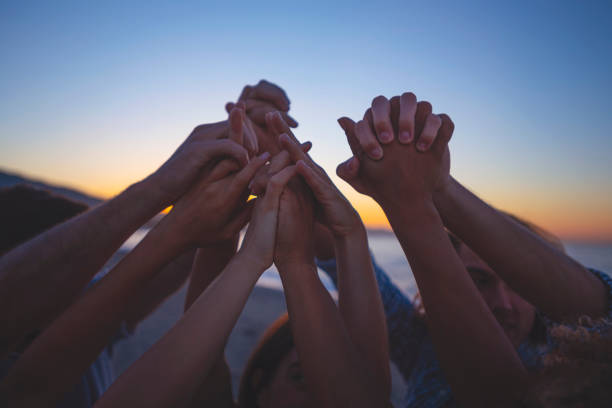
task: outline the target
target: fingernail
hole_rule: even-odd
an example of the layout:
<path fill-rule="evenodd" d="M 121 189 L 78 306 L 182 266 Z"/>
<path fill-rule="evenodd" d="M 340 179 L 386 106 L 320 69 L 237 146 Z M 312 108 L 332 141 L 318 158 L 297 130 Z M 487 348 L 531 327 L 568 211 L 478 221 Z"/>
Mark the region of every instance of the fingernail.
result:
<path fill-rule="evenodd" d="M 409 131 L 402 131 L 399 136 L 399 140 L 404 143 L 408 143 L 412 141 L 412 137 Z"/>
<path fill-rule="evenodd" d="M 425 151 L 427 148 L 427 144 L 424 142 L 419 142 L 417 145 L 417 149 L 421 151 Z"/>
<path fill-rule="evenodd" d="M 378 159 L 382 158 L 383 154 L 383 152 L 381 148 L 379 147 L 377 147 L 371 150 L 371 154 L 374 158 Z"/>
<path fill-rule="evenodd" d="M 262 160 L 266 160 L 270 157 L 270 153 L 269 152 L 265 152 L 263 153 L 259 156 Z"/>
<path fill-rule="evenodd" d="M 381 142 L 386 143 L 392 141 L 393 137 L 390 133 L 386 132 L 383 132 L 379 135 Z"/>

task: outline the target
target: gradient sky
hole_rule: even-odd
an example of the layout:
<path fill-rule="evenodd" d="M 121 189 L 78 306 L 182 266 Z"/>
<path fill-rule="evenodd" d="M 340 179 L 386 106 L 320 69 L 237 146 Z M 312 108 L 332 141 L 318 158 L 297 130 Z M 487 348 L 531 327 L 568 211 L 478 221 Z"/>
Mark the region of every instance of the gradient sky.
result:
<path fill-rule="evenodd" d="M 612 138 L 608 129 L 612 111 L 612 3 L 591 1 L 461 2 L 371 2 L 368 6 L 344 2 L 304 2 L 303 6 L 280 2 L 148 2 L 1 2 L 0 9 L 0 169 L 74 187 L 108 198 L 156 169 L 197 124 L 225 119 L 224 103 L 237 97 L 243 85 L 265 78 L 282 86 L 292 99 L 292 114 L 300 123 L 296 136 L 314 143 L 312 154 L 330 174 L 350 153 L 336 119 L 343 115 L 359 119 L 375 95 L 393 96 L 409 89 L 433 104 L 435 112 L 447 112 L 457 125 L 451 145 L 452 171 L 455 177 L 492 204 L 527 218 L 564 237 L 612 241 Z M 372 201 L 356 194 L 344 183 L 334 178 L 370 226 L 387 226 L 382 212 Z"/>

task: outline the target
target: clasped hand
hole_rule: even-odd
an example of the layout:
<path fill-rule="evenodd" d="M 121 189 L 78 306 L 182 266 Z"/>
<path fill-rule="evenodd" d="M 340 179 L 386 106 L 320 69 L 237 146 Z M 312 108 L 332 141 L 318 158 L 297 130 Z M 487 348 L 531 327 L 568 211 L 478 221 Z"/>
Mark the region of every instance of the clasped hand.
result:
<path fill-rule="evenodd" d="M 345 117 L 339 119 L 339 124 L 344 130 L 354 156 L 337 167 L 337 174 L 358 191 L 375 199 L 383 208 L 391 206 L 405 206 L 411 203 L 430 199 L 435 192 L 445 188 L 449 180 L 450 162 L 450 154 L 447 146 L 454 129 L 454 124 L 446 114 L 433 115 L 431 103 L 425 101 L 417 102 L 416 96 L 410 92 L 387 100 L 383 95 L 373 99 L 372 106 L 365 113 L 363 120 L 355 122 Z"/>

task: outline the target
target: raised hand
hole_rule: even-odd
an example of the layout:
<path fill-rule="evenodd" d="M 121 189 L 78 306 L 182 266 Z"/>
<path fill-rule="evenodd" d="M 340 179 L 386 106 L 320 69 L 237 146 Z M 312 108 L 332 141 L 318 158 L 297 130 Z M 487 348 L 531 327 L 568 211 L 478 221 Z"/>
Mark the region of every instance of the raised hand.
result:
<path fill-rule="evenodd" d="M 455 126 L 447 115 L 433 115 L 431 105 L 427 102 L 417 102 L 413 94 L 408 93 L 390 100 L 387 107 L 386 98 L 382 97 L 375 98 L 373 106 L 366 113 L 363 120 L 356 123 L 347 118 L 342 118 L 338 121 L 345 131 L 354 156 L 339 166 L 337 170 L 338 175 L 360 192 L 371 196 L 381 204 L 385 202 L 408 200 L 425 194 L 430 195 L 446 186 L 449 182 L 450 156 L 447 145 Z M 391 125 L 395 137 L 390 140 L 385 136 L 379 136 L 387 131 Z M 385 140 L 387 144 L 379 145 L 379 139 Z M 383 119 L 387 111 L 387 118 Z"/>
<path fill-rule="evenodd" d="M 226 383 L 227 393 L 218 393 L 220 382 L 214 377 L 227 339 L 239 316 L 253 287 L 261 274 L 272 262 L 280 197 L 286 184 L 295 172 L 295 166 L 290 166 L 280 171 L 269 180 L 265 196 L 257 198 L 250 225 L 240 250 L 227 264 L 222 271 L 199 295 L 176 325 L 121 376 L 104 395 L 96 405 L 102 407 L 126 406 L 137 400 L 142 406 L 159 407 L 210 404 L 214 402 L 214 406 L 234 406 L 231 395 L 231 384 Z M 150 367 L 162 367 L 174 380 L 169 382 Z M 216 385 L 215 392 L 208 391 Z M 177 359 L 177 353 L 183 357 Z"/>
<path fill-rule="evenodd" d="M 168 224 L 169 233 L 173 238 L 182 241 L 186 246 L 193 245 L 202 246 L 216 241 L 229 239 L 239 232 L 242 227 L 249 221 L 252 204 L 247 204 L 248 192 L 248 185 L 259 168 L 263 167 L 269 156 L 267 152 L 250 161 L 243 169 L 236 173 L 231 173 L 231 168 L 222 174 L 214 168 L 210 175 L 199 180 L 175 205 L 173 209 L 163 222 Z M 223 162 L 217 166 L 225 166 Z"/>
<path fill-rule="evenodd" d="M 248 161 L 249 153 L 243 146 L 244 141 L 253 138 L 251 131 L 243 125 L 244 109 L 240 106 L 236 106 L 230 112 L 229 120 L 212 124 L 198 125 L 168 160 L 156 171 L 143 181 L 155 192 L 156 198 L 165 206 L 172 204 L 182 196 L 198 178 L 204 175 L 221 160 L 225 158 L 231 158 L 236 163 L 227 162 L 223 167 L 228 167 L 235 170 L 243 167 Z"/>
<path fill-rule="evenodd" d="M 271 177 L 279 171 L 293 162 L 289 154 L 286 150 L 282 150 L 271 158 L 269 164 L 259 169 L 250 186 L 252 194 L 257 195 L 262 194 L 265 190 L 268 182 Z M 308 152 L 312 145 L 310 142 L 306 142 L 300 145 L 300 149 L 304 152 Z"/>
<path fill-rule="evenodd" d="M 252 265 L 257 269 L 265 270 L 272 264 L 274 256 L 274 251 L 276 244 L 276 239 L 280 200 L 286 185 L 296 172 L 295 166 L 288 166 L 271 176 L 267 184 L 264 195 L 254 199 L 256 201 L 250 223 L 241 247 L 239 254 L 243 257 L 247 258 Z"/>
<path fill-rule="evenodd" d="M 325 171 L 312 160 L 309 155 L 302 150 L 296 140 L 283 133 L 279 136 L 280 144 L 288 153 L 290 157 L 297 165 L 297 171 L 303 178 L 312 191 L 315 197 L 317 205 L 317 220 L 322 224 L 328 228 L 335 237 L 345 237 L 355 232 L 359 232 L 363 230 L 363 225 L 356 211 L 328 177 Z"/>
<path fill-rule="evenodd" d="M 248 85 L 244 87 L 238 101 L 244 103 L 245 109 L 248 119 L 247 124 L 256 135 L 257 151 L 262 152 L 267 151 L 273 154 L 278 153 L 280 149 L 278 146 L 276 136 L 269 131 L 266 120 L 266 114 L 277 111 L 291 127 L 297 127 L 298 123 L 288 114 L 290 102 L 284 90 L 276 85 L 265 80 L 261 80 L 257 85 L 253 86 Z M 230 102 L 226 104 L 226 110 L 229 112 L 235 107 L 235 103 Z"/>
<path fill-rule="evenodd" d="M 280 270 L 290 265 L 314 264 L 314 247 L 313 243 L 314 215 L 313 196 L 301 180 L 293 180 L 284 191 L 280 199 L 280 205 L 274 258 L 274 262 Z"/>

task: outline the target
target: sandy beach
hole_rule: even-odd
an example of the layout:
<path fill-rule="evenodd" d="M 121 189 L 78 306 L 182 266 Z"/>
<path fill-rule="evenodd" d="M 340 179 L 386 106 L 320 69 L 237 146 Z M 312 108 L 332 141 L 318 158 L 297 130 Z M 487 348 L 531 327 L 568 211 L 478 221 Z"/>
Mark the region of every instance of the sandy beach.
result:
<path fill-rule="evenodd" d="M 226 349 L 226 357 L 231 370 L 233 387 L 236 394 L 242 370 L 247 361 L 251 351 L 269 324 L 286 311 L 286 306 L 283 293 L 278 290 L 257 286 L 251 294 L 245 307 L 229 339 Z M 173 325 L 182 313 L 186 287 L 185 285 L 181 290 L 166 300 L 158 309 L 142 322 L 131 336 L 116 345 L 113 356 L 115 372 L 117 376 L 124 370 L 153 344 Z M 393 384 L 392 403 L 397 406 L 402 397 L 405 386 L 401 377 L 393 366 Z"/>

